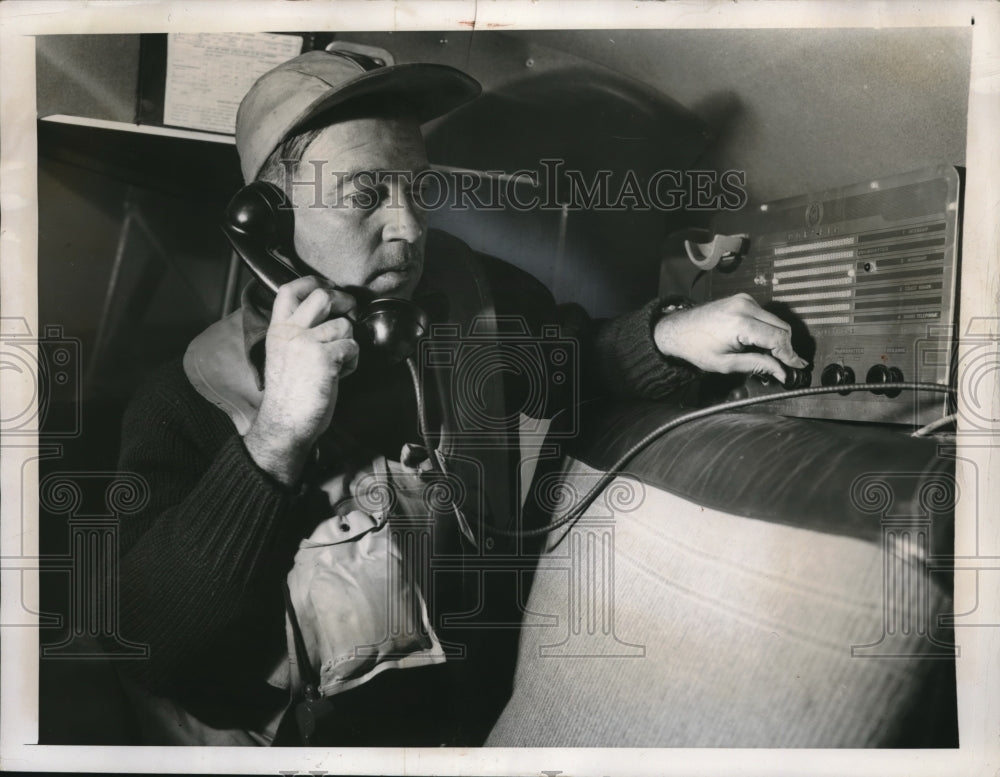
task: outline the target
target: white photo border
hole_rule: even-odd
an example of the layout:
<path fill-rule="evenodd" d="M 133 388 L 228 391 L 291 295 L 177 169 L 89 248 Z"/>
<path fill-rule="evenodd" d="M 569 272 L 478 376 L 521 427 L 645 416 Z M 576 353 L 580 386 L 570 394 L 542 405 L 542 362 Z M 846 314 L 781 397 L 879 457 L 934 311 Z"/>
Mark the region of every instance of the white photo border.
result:
<path fill-rule="evenodd" d="M 16 0 L 0 4 L 0 258 L 0 311 L 5 319 L 23 318 L 31 331 L 38 331 L 37 282 L 37 177 L 34 36 L 54 34 L 229 31 L 658 28 L 971 27 L 973 36 L 968 116 L 960 333 L 974 321 L 997 320 L 1000 290 L 1000 4 L 989 2 L 916 3 L 856 2 L 782 2 L 570 3 L 559 0 L 476 2 L 214 2 L 58 2 Z M 438 749 L 358 750 L 37 746 L 38 630 L 30 624 L 0 630 L 0 764 L 4 770 L 151 772 L 313 773 L 538 775 L 709 774 L 775 775 L 780 774 L 994 774 L 1000 759 L 1000 630 L 994 627 L 959 629 L 958 692 L 961 748 L 953 750 L 832 750 Z M 3 574 L 1 609 L 38 611 L 38 574 L 27 561 L 38 554 L 37 440 L 5 441 L 0 459 L 0 557 Z M 1000 501 L 1000 457 L 996 441 L 963 442 L 960 427 L 957 477 L 970 488 L 978 470 L 979 499 L 967 501 L 956 516 L 956 547 L 974 547 L 978 557 L 1000 559 L 1000 522 L 984 520 Z M 977 587 L 993 596 L 978 601 L 971 576 L 955 576 L 956 611 L 978 606 L 984 623 L 1000 623 L 995 568 Z M 0 396 L 19 407 L 33 402 L 32 387 L 21 375 L 0 373 Z M 1000 418 L 1000 385 L 995 371 L 985 377 L 993 386 L 977 396 L 993 398 L 991 407 L 974 409 L 980 417 Z M 19 494 L 24 473 L 34 488 Z"/>

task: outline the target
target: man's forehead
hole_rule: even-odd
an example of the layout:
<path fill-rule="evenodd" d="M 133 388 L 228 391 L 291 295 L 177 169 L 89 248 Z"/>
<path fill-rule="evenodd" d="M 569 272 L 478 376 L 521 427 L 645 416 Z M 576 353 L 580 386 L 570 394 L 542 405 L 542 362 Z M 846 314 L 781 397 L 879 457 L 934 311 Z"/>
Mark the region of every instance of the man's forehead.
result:
<path fill-rule="evenodd" d="M 319 161 L 336 162 L 339 166 L 366 169 L 401 167 L 405 169 L 426 165 L 426 149 L 417 121 L 403 118 L 356 118 L 335 123 L 323 128 L 309 145 L 303 156 L 303 162 Z"/>

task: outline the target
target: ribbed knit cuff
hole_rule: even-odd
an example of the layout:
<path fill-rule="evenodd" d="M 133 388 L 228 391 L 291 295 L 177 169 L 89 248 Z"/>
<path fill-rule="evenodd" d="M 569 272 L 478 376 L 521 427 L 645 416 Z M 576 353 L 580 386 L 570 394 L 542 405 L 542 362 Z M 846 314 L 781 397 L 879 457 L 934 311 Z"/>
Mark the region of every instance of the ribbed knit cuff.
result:
<path fill-rule="evenodd" d="M 665 307 L 683 300 L 677 296 L 652 300 L 639 309 L 603 323 L 596 334 L 594 345 L 597 372 L 605 390 L 617 396 L 651 399 L 661 399 L 694 380 L 701 372 L 684 360 L 662 355 L 658 350 L 653 339 L 653 328 L 662 315 Z"/>

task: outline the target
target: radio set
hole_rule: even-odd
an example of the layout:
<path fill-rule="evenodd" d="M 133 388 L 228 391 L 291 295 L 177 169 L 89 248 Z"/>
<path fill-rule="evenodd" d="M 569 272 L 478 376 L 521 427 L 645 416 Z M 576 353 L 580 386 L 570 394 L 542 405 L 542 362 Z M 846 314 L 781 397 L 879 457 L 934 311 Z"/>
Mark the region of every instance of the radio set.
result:
<path fill-rule="evenodd" d="M 902 392 L 892 384 L 907 381 L 949 384 L 953 367 L 952 336 L 956 318 L 960 228 L 961 177 L 954 167 L 938 166 L 906 174 L 771 202 L 751 211 L 721 213 L 709 232 L 691 233 L 684 242 L 689 259 L 706 273 L 700 279 L 710 300 L 744 292 L 792 326 L 793 348 L 812 365 L 804 371 L 790 370 L 786 385 L 752 375 L 734 394 L 738 398 L 809 386 L 845 386 L 856 383 L 885 384 L 883 389 L 817 395 L 761 404 L 760 409 L 785 415 L 889 423 L 926 424 L 946 414 L 948 398 L 924 392 Z"/>

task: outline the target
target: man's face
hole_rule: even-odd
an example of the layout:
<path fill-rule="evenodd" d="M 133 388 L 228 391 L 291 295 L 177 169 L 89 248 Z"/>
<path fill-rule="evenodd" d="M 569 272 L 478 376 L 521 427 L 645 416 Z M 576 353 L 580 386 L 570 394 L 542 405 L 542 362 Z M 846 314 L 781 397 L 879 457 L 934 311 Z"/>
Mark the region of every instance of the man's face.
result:
<path fill-rule="evenodd" d="M 424 143 L 416 121 L 407 119 L 363 118 L 342 121 L 324 129 L 306 148 L 296 173 L 296 181 L 322 180 L 322 207 L 317 207 L 316 189 L 310 185 L 292 186 L 292 198 L 295 208 L 294 246 L 299 257 L 317 273 L 338 286 L 366 287 L 377 295 L 410 298 L 422 274 L 426 233 L 426 213 L 415 203 L 412 189 L 414 174 L 429 168 Z"/>

